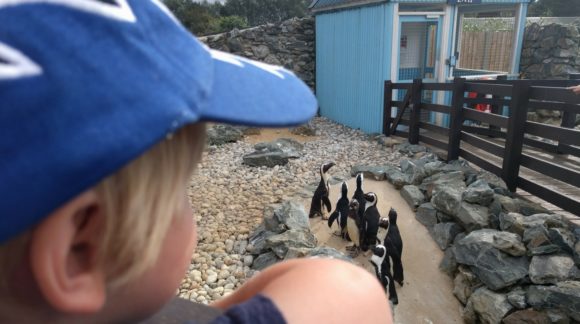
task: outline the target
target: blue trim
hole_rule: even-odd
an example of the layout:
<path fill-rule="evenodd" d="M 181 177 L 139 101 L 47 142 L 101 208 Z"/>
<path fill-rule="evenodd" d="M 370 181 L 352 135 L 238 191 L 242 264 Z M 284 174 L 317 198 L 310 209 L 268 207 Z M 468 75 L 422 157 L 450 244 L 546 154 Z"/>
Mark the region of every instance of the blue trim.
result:
<path fill-rule="evenodd" d="M 517 32 L 516 36 L 518 41 L 516 45 L 517 49 L 515 53 L 515 63 L 512 72 L 514 74 L 519 74 L 520 70 L 520 63 L 522 50 L 523 46 L 525 29 L 526 21 L 527 16 L 528 4 L 523 4 L 520 13 L 520 18 L 519 25 L 517 28 Z"/>

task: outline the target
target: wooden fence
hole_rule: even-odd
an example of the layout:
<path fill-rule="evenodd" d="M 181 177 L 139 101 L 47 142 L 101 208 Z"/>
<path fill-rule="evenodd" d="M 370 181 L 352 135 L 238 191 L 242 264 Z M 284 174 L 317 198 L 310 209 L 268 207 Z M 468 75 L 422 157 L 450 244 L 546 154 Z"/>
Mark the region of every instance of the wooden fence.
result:
<path fill-rule="evenodd" d="M 565 88 L 580 82 L 571 80 L 509 80 L 469 81 L 457 77 L 452 83 L 423 83 L 421 79 L 414 80 L 413 84 L 384 82 L 384 132 L 387 136 L 395 134 L 408 137 L 410 143 L 415 144 L 422 142 L 446 152 L 448 162 L 462 157 L 478 166 L 499 176 L 505 181 L 510 191 L 515 192 L 518 187 L 571 213 L 580 214 L 580 188 L 580 168 L 580 138 L 580 130 L 574 129 L 576 115 L 580 113 L 580 96 Z M 536 108 L 561 111 L 563 117 L 560 127 L 527 121 L 527 111 Z M 544 175 L 571 188 L 576 195 L 560 192 L 550 185 L 542 184 L 520 171 L 520 166 Z M 452 100 L 450 106 L 421 101 L 425 91 L 441 91 L 451 93 Z M 435 125 L 425 118 L 424 111 L 435 112 L 449 115 L 450 125 L 446 127 Z M 399 91 L 406 90 L 404 100 L 393 101 L 393 90 Z M 492 112 L 483 112 L 472 108 L 478 105 L 486 105 Z M 558 163 L 558 157 L 572 158 L 572 164 Z M 391 111 L 393 107 L 399 108 L 396 117 L 391 119 Z M 506 117 L 501 114 L 505 107 L 509 112 Z M 466 96 L 467 93 L 477 93 L 477 97 Z M 407 129 L 401 130 L 398 125 L 407 125 Z M 489 154 L 497 159 L 496 163 L 489 158 Z"/>
<path fill-rule="evenodd" d="M 509 69 L 513 55 L 513 51 L 512 44 L 514 36 L 514 31 L 476 31 L 471 32 L 463 31 L 461 37 L 460 56 L 458 68 L 465 69 L 496 71 L 509 71 Z"/>

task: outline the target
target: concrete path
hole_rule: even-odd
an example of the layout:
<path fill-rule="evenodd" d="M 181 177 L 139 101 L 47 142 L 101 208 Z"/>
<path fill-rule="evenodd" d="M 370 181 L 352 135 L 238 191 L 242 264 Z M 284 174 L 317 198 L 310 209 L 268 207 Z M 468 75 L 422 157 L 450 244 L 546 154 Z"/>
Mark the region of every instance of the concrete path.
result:
<path fill-rule="evenodd" d="M 453 281 L 437 268 L 444 254 L 432 239 L 424 226 L 417 222 L 411 209 L 392 185 L 385 181 L 377 181 L 365 179 L 363 186 L 365 192 L 371 191 L 376 193 L 379 199 L 378 206 L 381 215 L 386 217 L 391 206 L 398 211 L 398 224 L 404 244 L 403 253 L 403 263 L 405 278 L 403 287 L 397 286 L 399 304 L 394 308 L 395 318 L 395 323 L 414 324 L 425 323 L 443 324 L 463 323 L 460 313 L 460 304 L 453 294 Z M 337 228 L 335 223 L 332 229 L 328 228 L 327 221 L 317 218 L 311 220 L 311 227 L 318 239 L 320 245 L 329 246 L 346 253 L 345 246 L 352 244 L 332 234 Z M 355 259 L 356 263 L 364 267 L 374 274 L 374 270 L 368 260 L 371 252 L 367 251 L 366 255 L 361 254 Z M 340 194 L 340 183 L 331 187 L 331 200 L 333 209 Z M 356 187 L 355 178 L 348 181 L 350 199 Z M 307 212 L 310 206 L 310 200 L 305 199 L 304 204 Z M 382 242 L 385 235 L 385 231 L 381 229 L 379 236 Z"/>

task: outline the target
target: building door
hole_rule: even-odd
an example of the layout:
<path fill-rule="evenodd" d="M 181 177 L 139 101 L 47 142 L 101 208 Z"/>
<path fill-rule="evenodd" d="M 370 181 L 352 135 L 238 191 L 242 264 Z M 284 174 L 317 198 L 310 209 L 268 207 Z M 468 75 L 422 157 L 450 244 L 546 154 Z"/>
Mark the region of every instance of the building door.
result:
<path fill-rule="evenodd" d="M 440 65 L 440 49 L 442 22 L 443 16 L 437 16 L 431 17 L 428 15 L 401 15 L 399 18 L 399 35 L 398 54 L 396 58 L 397 82 L 411 82 L 415 79 L 420 78 L 425 82 L 444 82 L 444 80 L 438 80 L 437 76 Z M 434 103 L 436 99 L 432 91 L 424 91 L 422 101 L 429 103 Z M 434 121 L 434 114 L 423 110 L 421 118 L 423 120 Z M 405 90 L 400 90 L 397 96 L 401 101 L 405 95 Z"/>

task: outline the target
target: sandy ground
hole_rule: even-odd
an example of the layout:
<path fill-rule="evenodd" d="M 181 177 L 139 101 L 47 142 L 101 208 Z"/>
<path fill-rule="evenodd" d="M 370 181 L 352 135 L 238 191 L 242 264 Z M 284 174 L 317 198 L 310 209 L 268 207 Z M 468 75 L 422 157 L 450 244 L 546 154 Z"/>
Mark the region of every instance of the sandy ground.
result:
<path fill-rule="evenodd" d="M 292 134 L 288 129 L 269 128 L 271 129 L 260 129 L 260 135 L 249 135 L 245 137 L 245 141 L 253 144 L 261 142 L 266 142 L 273 141 L 279 138 L 291 138 L 303 143 L 306 142 L 315 140 L 319 137 L 310 137 L 299 135 Z"/>
<path fill-rule="evenodd" d="M 365 179 L 363 186 L 365 192 L 371 191 L 377 194 L 379 200 L 378 205 L 381 216 L 386 216 L 391 206 L 398 211 L 398 224 L 404 244 L 403 251 L 403 263 L 405 278 L 403 287 L 397 286 L 399 304 L 394 308 L 395 318 L 395 323 L 411 324 L 416 323 L 462 323 L 460 312 L 460 304 L 452 293 L 453 283 L 450 278 L 438 270 L 438 265 L 443 257 L 443 253 L 429 235 L 425 227 L 416 221 L 413 212 L 395 188 L 389 182 Z M 331 233 L 337 230 L 336 224 L 329 230 L 326 221 L 317 218 L 311 220 L 311 227 L 318 239 L 320 245 L 329 246 L 346 253 L 345 246 L 352 244 Z M 369 261 L 371 251 L 367 251 L 366 255 L 360 254 L 354 261 L 374 273 L 372 266 Z M 333 209 L 340 195 L 340 184 L 331 187 L 331 200 Z M 355 178 L 348 180 L 349 192 L 349 199 L 356 187 Z M 379 233 L 379 238 L 383 241 L 385 233 L 382 229 Z M 305 201 L 305 207 L 308 212 L 310 205 L 310 201 Z"/>

